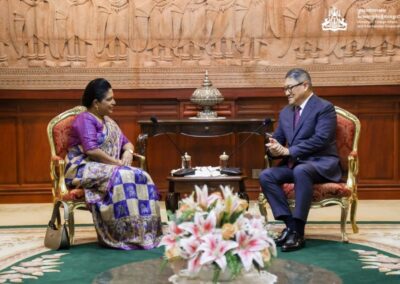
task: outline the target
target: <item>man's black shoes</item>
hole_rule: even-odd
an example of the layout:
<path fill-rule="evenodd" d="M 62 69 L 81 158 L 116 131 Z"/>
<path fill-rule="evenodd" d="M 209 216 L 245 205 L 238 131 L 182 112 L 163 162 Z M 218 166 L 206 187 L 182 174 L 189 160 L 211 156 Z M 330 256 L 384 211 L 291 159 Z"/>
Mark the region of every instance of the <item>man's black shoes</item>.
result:
<path fill-rule="evenodd" d="M 288 252 L 298 250 L 304 247 L 305 245 L 305 241 L 304 236 L 302 236 L 298 233 L 289 228 L 285 228 L 278 237 L 274 239 L 274 241 L 277 247 L 281 247 L 281 251 L 284 252 Z"/>
<path fill-rule="evenodd" d="M 287 238 L 292 231 L 290 228 L 285 228 L 277 238 L 274 238 L 274 243 L 275 241 L 276 246 L 280 247 L 281 246 L 286 242 Z"/>
<path fill-rule="evenodd" d="M 286 238 L 286 242 L 283 243 L 281 249 L 282 252 L 288 252 L 298 250 L 304 247 L 305 245 L 305 241 L 304 236 L 299 235 L 296 231 L 290 231 L 287 237 Z"/>

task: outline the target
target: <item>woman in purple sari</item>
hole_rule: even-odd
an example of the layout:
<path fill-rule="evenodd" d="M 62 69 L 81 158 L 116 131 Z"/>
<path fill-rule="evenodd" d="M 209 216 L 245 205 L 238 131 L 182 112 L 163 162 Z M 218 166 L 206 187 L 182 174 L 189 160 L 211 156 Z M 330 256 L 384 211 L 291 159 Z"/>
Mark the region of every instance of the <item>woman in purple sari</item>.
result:
<path fill-rule="evenodd" d="M 113 111 L 115 102 L 111 85 L 107 80 L 99 78 L 92 81 L 87 85 L 82 98 L 82 103 L 88 110 L 78 115 L 73 123 L 66 162 L 65 176 L 67 185 L 72 188 L 80 187 L 84 189 L 86 202 L 91 210 L 98 238 L 100 244 L 110 247 L 122 249 L 151 249 L 158 245 L 161 235 L 161 226 L 160 211 L 158 205 L 158 192 L 149 174 L 137 168 L 131 166 L 134 147 L 123 134 L 118 126 L 109 116 Z"/>

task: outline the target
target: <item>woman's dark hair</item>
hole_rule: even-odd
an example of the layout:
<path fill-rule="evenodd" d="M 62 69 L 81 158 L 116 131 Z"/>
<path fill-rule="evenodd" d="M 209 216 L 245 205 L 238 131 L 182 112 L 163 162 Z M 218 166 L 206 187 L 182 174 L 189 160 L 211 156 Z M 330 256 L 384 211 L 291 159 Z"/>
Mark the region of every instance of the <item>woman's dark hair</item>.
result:
<path fill-rule="evenodd" d="M 112 88 L 111 85 L 106 79 L 102 78 L 98 78 L 89 82 L 86 87 L 83 94 L 82 99 L 82 105 L 88 108 L 92 105 L 93 101 L 96 99 L 100 102 L 105 98 L 108 91 Z"/>

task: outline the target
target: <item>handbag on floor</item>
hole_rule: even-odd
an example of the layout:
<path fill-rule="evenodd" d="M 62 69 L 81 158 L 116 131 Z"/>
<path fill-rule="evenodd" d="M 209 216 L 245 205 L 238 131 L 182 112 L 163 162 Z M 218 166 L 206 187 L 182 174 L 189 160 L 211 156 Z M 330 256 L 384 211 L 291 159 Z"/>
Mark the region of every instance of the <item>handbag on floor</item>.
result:
<path fill-rule="evenodd" d="M 45 236 L 44 243 L 45 247 L 55 250 L 64 249 L 69 249 L 70 245 L 70 241 L 68 231 L 68 206 L 65 202 L 61 201 L 57 201 L 57 202 L 54 206 L 52 216 L 48 224 Z M 64 210 L 64 223 L 61 225 L 60 211 L 59 210 L 62 203 Z"/>

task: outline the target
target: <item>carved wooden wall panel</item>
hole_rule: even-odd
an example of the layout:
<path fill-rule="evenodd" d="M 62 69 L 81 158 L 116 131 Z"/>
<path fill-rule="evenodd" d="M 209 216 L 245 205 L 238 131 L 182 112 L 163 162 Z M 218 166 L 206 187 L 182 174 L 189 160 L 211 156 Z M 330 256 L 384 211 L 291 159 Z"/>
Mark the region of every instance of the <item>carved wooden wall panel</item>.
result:
<path fill-rule="evenodd" d="M 3 117 L 4 111 L 0 117 L 1 132 L 0 139 L 0 145 L 4 145 L 0 149 L 0 154 L 2 163 L 1 180 L 2 185 L 13 185 L 18 184 L 18 172 L 19 170 L 17 165 L 18 155 L 17 143 L 18 139 L 17 132 L 17 121 L 16 117 L 12 117 L 10 112 L 10 117 Z"/>
<path fill-rule="evenodd" d="M 180 108 L 177 100 L 175 99 L 170 99 L 164 100 L 160 98 L 156 104 L 154 103 L 148 104 L 150 103 L 144 104 L 142 104 L 140 108 L 140 118 L 143 119 L 148 119 L 152 116 L 167 118 L 175 118 L 180 115 Z M 154 97 L 150 95 L 151 96 L 149 96 L 145 98 L 150 99 Z"/>
<path fill-rule="evenodd" d="M 48 146 L 47 136 L 43 134 L 43 126 L 47 126 L 48 121 L 53 117 L 43 113 L 42 115 L 36 113 L 35 116 L 25 116 L 21 118 L 21 122 L 19 125 L 19 137 L 18 141 L 20 146 L 19 157 L 19 163 L 23 166 L 18 168 L 20 168 L 21 180 L 22 184 L 45 184 L 48 180 L 48 174 L 41 169 L 43 169 L 49 166 L 48 162 L 50 158 L 49 150 L 45 152 L 41 151 L 37 151 L 36 145 L 44 145 Z"/>
<path fill-rule="evenodd" d="M 46 127 L 49 120 L 58 113 L 79 104 L 81 91 L 20 91 L 0 90 L 0 158 L 0 203 L 15 202 L 44 202 L 50 200 L 49 158 L 49 148 L 46 135 Z M 347 87 L 315 88 L 316 93 L 360 117 L 362 127 L 359 152 L 360 162 L 359 191 L 361 198 L 400 198 L 400 86 L 372 86 L 368 87 Z M 134 122 L 140 119 L 148 119 L 154 115 L 160 118 L 185 118 L 194 114 L 197 108 L 188 101 L 194 89 L 182 89 L 178 90 L 115 90 L 117 105 L 113 116 L 129 139 L 135 140 L 140 131 L 139 126 Z M 220 114 L 231 117 L 252 118 L 272 117 L 277 120 L 279 110 L 287 103 L 280 88 L 246 88 L 242 89 L 219 89 L 226 99 L 219 108 Z M 229 135 L 221 139 L 207 138 L 202 141 L 190 137 L 170 135 L 183 150 L 187 150 L 192 156 L 194 165 L 218 165 L 218 157 L 222 151 L 231 151 L 246 138 L 246 134 L 242 134 L 237 137 Z M 165 134 L 149 139 L 147 158 L 151 175 L 163 194 L 167 191 L 166 177 L 172 169 L 180 166 L 180 156 Z M 241 165 L 248 169 L 262 168 L 263 159 L 262 154 L 263 144 L 262 137 L 254 136 L 232 156 L 232 164 Z M 258 194 L 258 183 L 256 179 L 249 179 L 246 184 L 252 198 Z M 247 175 L 253 174 L 248 170 Z"/>
<path fill-rule="evenodd" d="M 368 157 L 371 162 L 361 164 L 360 171 L 364 172 L 363 179 L 367 181 L 370 180 L 380 181 L 384 183 L 394 179 L 397 175 L 394 171 L 394 159 L 395 161 L 394 152 L 395 136 L 396 134 L 394 120 L 394 115 L 390 114 L 382 114 L 372 113 L 367 115 L 363 114 L 359 115 L 361 120 L 365 126 L 363 131 L 365 131 L 364 137 L 371 137 L 371 140 L 364 144 L 360 145 L 360 151 L 364 152 L 369 149 Z M 376 145 L 373 147 L 370 145 Z M 381 169 L 378 171 L 375 169 Z"/>
<path fill-rule="evenodd" d="M 340 86 L 355 85 L 394 84 L 400 80 L 399 64 L 400 60 L 399 28 L 400 0 L 184 0 L 142 1 L 126 0 L 40 0 L 36 1 L 0 0 L 0 88 L 11 89 L 81 89 L 91 79 L 98 76 L 107 77 L 114 82 L 114 87 L 120 89 L 176 88 L 195 87 L 200 83 L 205 69 L 209 69 L 212 80 L 220 87 L 278 87 L 285 72 L 292 66 L 304 66 L 312 72 L 316 84 L 323 86 L 330 85 Z"/>

